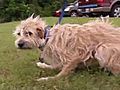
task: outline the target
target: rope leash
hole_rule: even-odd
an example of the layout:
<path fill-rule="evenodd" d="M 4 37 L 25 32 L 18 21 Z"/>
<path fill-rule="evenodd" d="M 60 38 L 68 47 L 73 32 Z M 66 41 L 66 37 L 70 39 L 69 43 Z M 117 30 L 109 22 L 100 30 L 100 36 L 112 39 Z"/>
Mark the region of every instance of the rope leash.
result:
<path fill-rule="evenodd" d="M 59 19 L 57 23 L 56 24 L 56 25 L 61 23 L 62 20 L 64 16 L 64 11 L 67 6 L 68 1 L 66 0 L 64 0 L 64 5 L 63 5 L 61 14 Z"/>
<path fill-rule="evenodd" d="M 66 0 L 64 0 L 64 4 L 62 8 L 61 14 L 59 18 L 57 24 L 56 22 L 55 26 L 61 23 L 64 16 L 64 11 L 67 6 L 68 1 Z M 52 27 L 48 25 L 48 27 L 47 25 L 44 29 L 45 33 L 44 31 L 44 38 L 47 39 L 48 42 L 49 33 L 51 28 Z"/>
<path fill-rule="evenodd" d="M 43 46 L 39 46 L 39 48 L 43 48 L 46 44 L 48 41 L 50 37 L 50 33 L 51 25 L 50 27 L 49 25 L 44 28 L 44 33 L 45 45 Z M 67 6 L 67 2 L 68 4 L 67 0 L 64 0 L 64 4 L 62 8 L 61 14 L 59 18 L 57 23 L 54 25 L 56 26 L 61 23 L 64 16 L 64 11 Z"/>

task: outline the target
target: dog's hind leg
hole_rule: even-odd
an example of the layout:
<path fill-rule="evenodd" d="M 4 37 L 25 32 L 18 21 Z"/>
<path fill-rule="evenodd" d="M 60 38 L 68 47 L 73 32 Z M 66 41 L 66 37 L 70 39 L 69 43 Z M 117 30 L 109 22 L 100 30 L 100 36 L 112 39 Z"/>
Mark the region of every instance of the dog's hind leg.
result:
<path fill-rule="evenodd" d="M 98 61 L 101 67 L 102 67 L 113 73 L 115 75 L 119 74 L 120 72 L 120 49 L 117 44 L 106 44 L 108 45 L 103 45 L 97 48 L 96 51 L 95 57 Z"/>

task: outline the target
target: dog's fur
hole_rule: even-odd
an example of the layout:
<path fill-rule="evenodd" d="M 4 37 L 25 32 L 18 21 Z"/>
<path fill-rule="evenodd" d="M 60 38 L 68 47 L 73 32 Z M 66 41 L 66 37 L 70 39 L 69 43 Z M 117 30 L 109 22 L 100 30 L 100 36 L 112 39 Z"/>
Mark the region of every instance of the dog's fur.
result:
<path fill-rule="evenodd" d="M 99 65 L 104 68 L 110 71 L 115 75 L 119 74 L 120 72 L 120 29 L 118 28 L 116 28 L 108 22 L 108 19 L 104 18 L 100 19 L 98 19 L 94 21 L 92 21 L 82 25 L 76 24 L 70 24 L 58 25 L 53 27 L 50 32 L 51 35 L 43 50 L 41 57 L 44 61 L 45 63 L 38 62 L 37 65 L 42 68 L 49 68 L 53 69 L 57 68 L 61 68 L 61 72 L 57 75 L 53 77 L 47 77 L 38 79 L 38 81 L 40 80 L 44 80 L 56 78 L 60 78 L 60 77 L 68 74 L 73 70 L 81 64 L 79 63 L 84 63 L 85 66 L 86 64 L 86 63 L 89 59 L 90 58 L 96 58 L 96 61 L 98 61 Z M 30 21 L 29 18 L 25 21 L 19 26 L 18 27 L 21 34 L 21 32 L 23 33 L 26 31 L 33 31 L 34 34 L 38 36 L 34 36 L 34 38 L 27 39 L 29 40 L 27 41 L 32 41 L 31 39 L 35 42 L 42 46 L 45 42 L 41 41 L 45 38 L 43 38 L 44 28 L 46 26 L 42 20 L 38 18 L 37 19 L 36 21 L 41 23 L 38 23 L 39 27 L 41 27 L 42 32 L 38 32 L 41 34 L 37 34 L 38 33 L 36 30 L 36 22 L 32 22 L 34 23 L 29 25 L 29 22 L 34 21 L 34 20 L 32 17 Z M 23 40 L 27 38 L 28 37 L 25 37 L 24 35 L 19 37 L 22 37 L 16 41 L 17 43 L 20 39 Z M 37 38 L 38 39 L 40 40 L 36 41 L 33 40 Z M 25 30 L 23 29 L 27 26 L 28 28 Z M 18 32 L 18 29 L 17 31 L 14 32 Z M 89 60 L 94 60 L 92 59 L 91 59 Z M 34 30 L 33 28 L 34 26 Z"/>

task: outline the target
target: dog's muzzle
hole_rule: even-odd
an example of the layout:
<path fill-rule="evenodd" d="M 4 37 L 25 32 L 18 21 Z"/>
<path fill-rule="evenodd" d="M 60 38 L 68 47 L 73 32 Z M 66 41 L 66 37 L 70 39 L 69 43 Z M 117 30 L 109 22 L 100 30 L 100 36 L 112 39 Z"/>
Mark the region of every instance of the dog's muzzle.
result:
<path fill-rule="evenodd" d="M 29 42 L 21 40 L 18 42 L 17 43 L 17 47 L 20 49 L 31 49 L 32 47 L 32 46 Z"/>
<path fill-rule="evenodd" d="M 22 48 L 24 45 L 24 43 L 18 43 L 19 48 Z"/>
<path fill-rule="evenodd" d="M 25 43 L 22 41 L 21 41 L 17 44 L 19 48 L 23 48 L 23 47 Z"/>

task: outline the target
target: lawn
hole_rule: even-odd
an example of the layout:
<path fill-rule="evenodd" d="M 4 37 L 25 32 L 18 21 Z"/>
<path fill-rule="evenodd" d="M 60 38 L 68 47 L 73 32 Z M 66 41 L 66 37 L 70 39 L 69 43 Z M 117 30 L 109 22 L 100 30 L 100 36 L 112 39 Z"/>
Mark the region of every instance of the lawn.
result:
<path fill-rule="evenodd" d="M 87 69 L 78 70 L 74 73 L 71 74 L 66 77 L 62 78 L 59 80 L 53 81 L 55 80 L 47 81 L 43 81 L 37 82 L 36 79 L 41 77 L 44 76 L 52 76 L 58 73 L 59 72 L 55 70 L 51 70 L 41 69 L 36 66 L 36 63 L 40 54 L 40 52 L 38 49 L 24 50 L 16 49 L 14 44 L 15 38 L 12 33 L 15 29 L 16 25 L 20 23 L 18 22 L 9 22 L 11 23 L 6 23 L 0 24 L 0 90 L 120 90 L 120 76 L 114 77 L 116 76 L 111 75 L 110 76 L 108 72 L 105 72 L 97 67 L 91 67 L 93 68 L 88 71 Z M 81 24 L 87 22 L 87 21 L 95 19 L 96 18 L 71 18 L 67 17 L 63 19 L 63 23 L 76 23 Z M 58 18 L 50 17 L 46 17 L 48 18 L 43 18 L 49 25 L 53 25 L 57 22 Z M 120 18 L 114 18 L 110 19 L 115 26 L 120 26 Z"/>

